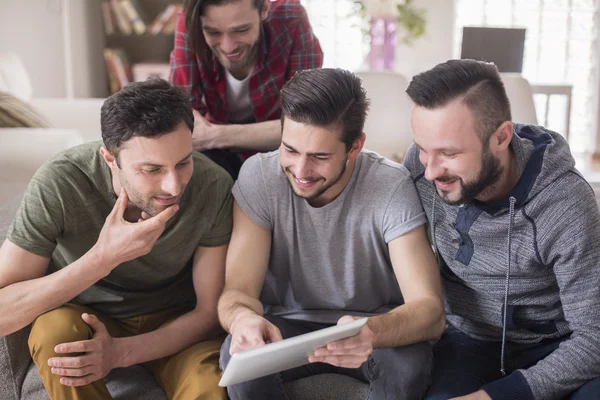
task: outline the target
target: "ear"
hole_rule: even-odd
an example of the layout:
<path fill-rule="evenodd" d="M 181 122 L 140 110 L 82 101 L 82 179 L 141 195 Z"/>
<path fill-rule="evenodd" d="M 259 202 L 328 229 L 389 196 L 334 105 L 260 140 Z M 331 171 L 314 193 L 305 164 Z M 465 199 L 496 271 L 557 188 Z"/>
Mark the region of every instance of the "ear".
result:
<path fill-rule="evenodd" d="M 506 150 L 509 146 L 513 136 L 513 125 L 511 121 L 504 121 L 492 136 L 490 139 L 490 145 L 492 150 L 496 152 Z"/>
<path fill-rule="evenodd" d="M 263 5 L 261 13 L 261 21 L 265 21 L 267 19 L 269 12 L 271 4 L 271 0 L 264 0 L 263 3 Z"/>
<path fill-rule="evenodd" d="M 350 160 L 354 160 L 360 153 L 364 145 L 366 138 L 366 134 L 363 132 L 359 138 L 354 141 L 348 155 L 348 159 Z"/>
<path fill-rule="evenodd" d="M 110 153 L 106 147 L 102 146 L 100 149 L 100 153 L 111 170 L 113 170 L 119 168 L 115 157 Z"/>

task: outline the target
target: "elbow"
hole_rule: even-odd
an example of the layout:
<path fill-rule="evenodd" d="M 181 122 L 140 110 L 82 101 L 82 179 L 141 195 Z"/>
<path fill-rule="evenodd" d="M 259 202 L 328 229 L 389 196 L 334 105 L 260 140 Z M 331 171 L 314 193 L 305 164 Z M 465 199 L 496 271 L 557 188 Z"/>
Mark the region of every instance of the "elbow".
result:
<path fill-rule="evenodd" d="M 14 322 L 9 320 L 5 317 L 1 317 L 0 320 L 0 338 L 11 335 L 19 330 L 25 326 L 22 326 L 16 325 Z"/>
<path fill-rule="evenodd" d="M 436 311 L 436 317 L 433 328 L 432 333 L 432 340 L 437 341 L 440 339 L 447 326 L 446 317 L 444 309 L 443 302 L 440 301 L 439 306 Z"/>
<path fill-rule="evenodd" d="M 435 301 L 432 301 L 429 306 L 427 311 L 431 318 L 428 327 L 426 340 L 433 342 L 437 342 L 441 337 L 445 330 L 447 325 L 443 302 L 441 298 L 435 298 Z"/>

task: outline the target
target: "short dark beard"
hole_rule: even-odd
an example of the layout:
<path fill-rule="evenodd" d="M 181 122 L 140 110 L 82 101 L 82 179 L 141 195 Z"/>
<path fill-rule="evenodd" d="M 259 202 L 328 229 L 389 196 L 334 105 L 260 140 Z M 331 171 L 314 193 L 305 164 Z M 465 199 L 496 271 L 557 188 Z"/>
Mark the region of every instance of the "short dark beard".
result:
<path fill-rule="evenodd" d="M 134 207 L 146 213 L 151 217 L 155 216 L 162 212 L 164 208 L 160 209 L 151 202 L 152 197 L 145 196 L 133 188 L 125 177 L 122 171 L 119 171 L 119 178 L 121 186 L 126 190 L 128 195 L 128 199 L 130 207 Z M 177 204 L 179 204 L 179 202 L 183 196 L 183 194 L 187 185 L 183 185 Z"/>
<path fill-rule="evenodd" d="M 294 189 L 293 185 L 288 179 L 288 183 L 292 186 L 292 190 L 295 195 L 306 200 L 310 203 L 311 201 L 316 199 L 333 186 L 340 181 L 346 170 L 347 170 L 348 158 L 346 158 L 343 163 L 340 174 L 328 184 L 324 186 L 313 195 L 309 196 L 302 196 L 297 193 Z M 288 169 L 287 172 L 292 173 Z"/>
<path fill-rule="evenodd" d="M 257 41 L 248 48 L 248 53 L 246 59 L 236 63 L 229 62 L 231 68 L 230 71 L 232 75 L 236 76 L 240 71 L 244 71 L 251 65 L 258 61 L 258 51 L 260 43 L 262 36 L 262 27 L 261 32 Z M 215 54 L 218 50 L 213 48 L 212 50 Z M 221 58 L 224 55 L 219 54 Z"/>
<path fill-rule="evenodd" d="M 483 192 L 490 189 L 498 182 L 503 171 L 503 168 L 500 164 L 500 162 L 487 148 L 482 155 L 482 165 L 478 176 L 475 180 L 465 183 L 462 179 L 458 179 L 461 186 L 461 195 L 459 199 L 454 201 L 450 201 L 441 196 L 444 202 L 449 205 L 458 205 L 472 202 L 475 198 Z"/>

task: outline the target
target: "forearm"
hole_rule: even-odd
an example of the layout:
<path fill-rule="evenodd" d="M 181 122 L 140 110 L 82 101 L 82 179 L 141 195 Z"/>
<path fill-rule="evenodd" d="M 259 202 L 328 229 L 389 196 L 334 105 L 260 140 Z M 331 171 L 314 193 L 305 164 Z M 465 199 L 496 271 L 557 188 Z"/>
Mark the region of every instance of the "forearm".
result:
<path fill-rule="evenodd" d="M 217 136 L 219 142 L 217 147 L 222 148 L 226 148 L 238 150 L 252 150 L 267 151 L 274 150 L 280 145 L 281 139 L 281 124 L 279 120 L 247 124 L 215 125 L 220 131 Z"/>
<path fill-rule="evenodd" d="M 226 289 L 221 296 L 219 301 L 218 310 L 219 319 L 222 327 L 228 332 L 231 332 L 232 324 L 241 316 L 248 314 L 255 314 L 261 316 L 263 315 L 263 308 L 262 304 L 258 299 L 254 298 L 239 290 L 231 289 Z"/>
<path fill-rule="evenodd" d="M 169 356 L 183 350 L 200 341 L 211 339 L 220 331 L 216 310 L 209 310 L 195 309 L 182 315 L 166 325 L 154 331 L 139 335 L 115 339 L 119 350 L 120 359 L 118 367 L 126 367 Z"/>
<path fill-rule="evenodd" d="M 91 250 L 78 260 L 54 273 L 38 278 L 15 283 L 0 289 L 0 337 L 10 334 L 28 325 L 40 315 L 66 303 L 94 284 L 101 279 L 111 270 L 96 253 Z"/>
<path fill-rule="evenodd" d="M 428 340 L 437 340 L 441 335 L 444 329 L 445 323 L 445 316 L 442 303 L 439 299 L 431 297 L 415 300 L 398 307 L 385 314 L 370 318 L 368 324 L 374 335 L 374 347 L 379 348 L 394 347 L 401 346 Z"/>

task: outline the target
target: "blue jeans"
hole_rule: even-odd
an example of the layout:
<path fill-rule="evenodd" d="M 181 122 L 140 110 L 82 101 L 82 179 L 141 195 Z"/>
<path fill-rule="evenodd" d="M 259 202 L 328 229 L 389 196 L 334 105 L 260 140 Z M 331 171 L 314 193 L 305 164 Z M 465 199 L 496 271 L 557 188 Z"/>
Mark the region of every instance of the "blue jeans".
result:
<path fill-rule="evenodd" d="M 433 349 L 434 359 L 434 366 L 432 376 L 432 384 L 425 397 L 426 400 L 445 400 L 477 391 L 484 385 L 501 378 L 500 367 L 500 342 L 484 341 L 471 338 L 450 325 Z M 507 341 L 506 351 L 510 362 L 507 366 L 507 372 L 531 367 L 554 351 L 565 338 L 547 340 L 536 344 L 519 344 Z M 570 400 L 600 399 L 600 377 L 589 382 L 566 398 Z"/>
<path fill-rule="evenodd" d="M 322 373 L 337 373 L 349 376 L 366 383 L 370 384 L 369 400 L 421 399 L 430 383 L 430 374 L 432 363 L 432 346 L 425 342 L 397 348 L 375 349 L 367 361 L 359 368 L 354 369 L 342 368 L 323 363 L 313 363 L 228 387 L 228 394 L 232 400 L 264 400 L 289 399 L 284 389 L 283 383 Z M 283 338 L 288 338 L 327 327 L 332 325 L 286 319 L 274 316 L 264 316 L 272 323 L 280 329 Z M 230 359 L 229 351 L 231 339 L 230 334 L 225 341 L 221 349 L 220 361 L 221 369 L 225 369 Z"/>

